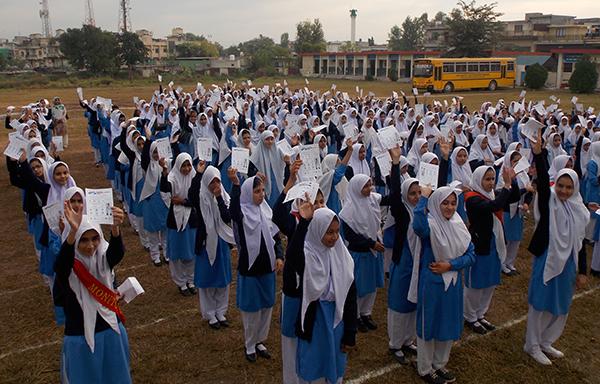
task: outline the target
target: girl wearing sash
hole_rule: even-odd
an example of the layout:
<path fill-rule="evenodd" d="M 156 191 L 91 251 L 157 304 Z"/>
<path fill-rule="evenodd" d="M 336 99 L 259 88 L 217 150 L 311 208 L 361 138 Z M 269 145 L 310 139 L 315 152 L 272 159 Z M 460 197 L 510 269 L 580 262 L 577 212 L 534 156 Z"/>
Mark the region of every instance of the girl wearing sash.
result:
<path fill-rule="evenodd" d="M 127 333 L 122 323 L 124 317 L 118 305 L 119 295 L 111 289 L 114 276 L 114 268 L 124 257 L 124 249 L 119 227 L 125 217 L 121 208 L 113 207 L 114 224 L 111 229 L 111 239 L 107 242 L 104 238 L 101 228 L 88 222 L 83 216 L 83 210 L 74 211 L 70 202 L 65 202 L 64 209 L 65 218 L 70 229 L 67 237 L 61 248 L 55 266 L 56 275 L 62 291 L 60 295 L 66 318 L 61 363 L 61 376 L 62 382 L 71 384 L 100 383 L 104 384 L 131 383 L 129 368 L 129 350 Z"/>

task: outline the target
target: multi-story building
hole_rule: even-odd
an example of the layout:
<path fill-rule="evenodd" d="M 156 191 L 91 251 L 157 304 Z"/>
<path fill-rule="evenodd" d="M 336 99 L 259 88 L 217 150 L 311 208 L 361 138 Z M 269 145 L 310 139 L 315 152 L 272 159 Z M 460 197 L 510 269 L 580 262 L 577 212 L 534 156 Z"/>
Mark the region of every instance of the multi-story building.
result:
<path fill-rule="evenodd" d="M 170 53 L 167 39 L 154 38 L 152 32 L 145 29 L 136 31 L 136 33 L 145 46 L 148 50 L 148 58 L 154 62 L 163 60 L 168 58 Z"/>
<path fill-rule="evenodd" d="M 56 69 L 68 67 L 67 61 L 60 51 L 59 41 L 55 39 L 65 32 L 62 30 L 57 30 L 53 38 L 48 38 L 38 33 L 27 36 L 17 36 L 13 39 L 12 46 L 13 51 L 12 53 L 14 58 L 25 61 L 27 67 L 33 69 Z"/>

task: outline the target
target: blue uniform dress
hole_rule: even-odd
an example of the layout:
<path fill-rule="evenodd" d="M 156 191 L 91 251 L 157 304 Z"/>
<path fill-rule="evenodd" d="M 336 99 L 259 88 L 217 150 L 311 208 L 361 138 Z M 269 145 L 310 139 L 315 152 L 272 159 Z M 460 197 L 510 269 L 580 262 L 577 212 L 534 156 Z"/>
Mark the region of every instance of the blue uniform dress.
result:
<path fill-rule="evenodd" d="M 341 343 L 344 330 L 343 320 L 334 329 L 335 307 L 335 301 L 319 301 L 316 310 L 315 320 L 312 337 L 310 342 L 298 337 L 297 357 L 297 372 L 299 377 L 306 381 L 313 381 L 322 378 L 326 379 L 328 383 L 336 383 L 339 378 L 343 377 L 347 362 L 347 354 L 341 351 Z"/>
<path fill-rule="evenodd" d="M 265 309 L 273 307 L 275 300 L 275 272 L 271 272 L 266 274 L 255 276 L 245 276 L 238 273 L 237 277 L 236 296 L 236 304 L 239 309 L 244 312 L 256 312 L 262 309 Z"/>
<path fill-rule="evenodd" d="M 268 197 L 267 201 L 270 207 L 274 207 L 275 204 L 281 193 L 277 185 L 275 175 L 273 171 L 274 170 L 270 170 L 271 174 L 270 192 L 270 196 Z"/>
<path fill-rule="evenodd" d="M 120 335 L 111 328 L 94 334 L 95 344 L 94 353 L 92 353 L 86 341 L 84 336 L 64 336 L 62 359 L 62 382 L 73 384 L 127 384 L 132 382 L 129 370 L 129 346 L 127 333 L 123 325 L 119 322 Z M 90 380 L 94 377 L 98 380 Z"/>
<path fill-rule="evenodd" d="M 37 214 L 33 215 L 28 215 L 28 229 L 29 233 L 33 236 L 34 240 L 35 248 L 37 251 L 41 251 L 44 247 L 40 241 L 44 228 L 44 219 L 42 214 Z"/>
<path fill-rule="evenodd" d="M 585 203 L 592 202 L 600 202 L 600 185 L 598 171 L 598 164 L 596 164 L 595 160 L 591 159 L 587 165 L 587 173 L 585 177 L 586 192 L 585 193 L 586 199 Z"/>
<path fill-rule="evenodd" d="M 193 260 L 195 256 L 195 243 L 197 228 L 190 228 L 189 221 L 183 231 L 178 231 L 175 229 L 167 228 L 167 255 L 170 260 L 175 261 L 179 260 L 188 261 Z"/>
<path fill-rule="evenodd" d="M 129 207 L 132 214 L 138 217 L 142 217 L 143 215 L 142 204 L 140 200 L 141 194 L 143 187 L 145 178 L 143 177 L 136 183 L 135 198 L 132 194 L 131 202 Z M 132 181 L 135 182 L 135 180 Z"/>
<path fill-rule="evenodd" d="M 410 313 L 416 310 L 416 304 L 409 301 L 407 298 L 409 290 L 412 273 L 413 263 L 413 258 L 407 241 L 405 241 L 402 250 L 402 254 L 399 263 L 397 264 L 393 262 L 390 265 L 390 274 L 388 292 L 388 308 L 396 312 L 403 313 Z"/>
<path fill-rule="evenodd" d="M 577 272 L 576 265 L 573 254 L 567 261 L 562 272 L 557 276 L 548 281 L 546 285 L 543 282 L 543 273 L 548 253 L 547 248 L 544 253 L 533 260 L 533 268 L 529 286 L 528 303 L 536 310 L 549 312 L 556 316 L 564 315 L 568 314 L 574 292 Z"/>
<path fill-rule="evenodd" d="M 282 308 L 280 316 L 281 318 L 281 333 L 285 336 L 291 338 L 296 338 L 296 323 L 299 314 L 301 310 L 301 298 L 297 297 L 292 297 L 284 294 L 282 301 Z"/>
<path fill-rule="evenodd" d="M 521 241 L 523 233 L 523 217 L 518 211 L 511 219 L 510 212 L 503 212 L 504 234 L 506 241 Z"/>
<path fill-rule="evenodd" d="M 335 169 L 331 189 L 328 199 L 326 203 L 327 207 L 337 214 L 341 211 L 341 200 L 339 194 L 335 188 L 339 183 L 345 175 L 346 170 L 347 166 L 343 164 L 339 164 Z"/>
<path fill-rule="evenodd" d="M 501 265 L 496 248 L 495 239 L 495 235 L 492 233 L 490 248 L 490 253 L 486 255 L 475 255 L 475 262 L 471 266 L 467 266 L 465 270 L 465 286 L 469 288 L 478 289 L 486 288 L 496 286 L 500 284 L 501 274 Z"/>
<path fill-rule="evenodd" d="M 143 224 L 144 229 L 148 232 L 159 232 L 166 229 L 166 224 L 168 213 L 168 208 L 161 196 L 160 189 L 160 183 L 158 183 L 154 193 L 140 203 L 141 207 L 142 215 L 144 219 Z"/>
<path fill-rule="evenodd" d="M 229 247 L 227 243 L 223 239 L 219 238 L 217 246 L 216 256 L 213 265 L 210 264 L 207 252 L 204 246 L 200 255 L 196 254 L 194 281 L 196 287 L 201 288 L 225 288 L 231 281 L 232 272 L 231 271 L 231 261 Z"/>
<path fill-rule="evenodd" d="M 354 261 L 354 274 L 357 291 L 357 295 L 359 298 L 376 292 L 377 288 L 381 288 L 384 287 L 384 274 L 383 257 L 380 252 L 363 252 L 349 251 Z"/>
<path fill-rule="evenodd" d="M 415 233 L 421 238 L 422 244 L 419 272 L 417 314 L 417 336 L 426 341 L 433 340 L 442 341 L 459 340 L 463 329 L 463 287 L 461 274 L 458 273 L 456 284 L 451 284 L 446 291 L 443 280 L 441 275 L 433 273 L 429 268 L 429 264 L 435 261 L 430 239 L 430 231 L 425 210 L 428 199 L 422 196 L 415 210 L 413 225 Z M 449 262 L 453 271 L 459 271 L 475 262 L 474 246 L 470 244 L 465 254 Z"/>

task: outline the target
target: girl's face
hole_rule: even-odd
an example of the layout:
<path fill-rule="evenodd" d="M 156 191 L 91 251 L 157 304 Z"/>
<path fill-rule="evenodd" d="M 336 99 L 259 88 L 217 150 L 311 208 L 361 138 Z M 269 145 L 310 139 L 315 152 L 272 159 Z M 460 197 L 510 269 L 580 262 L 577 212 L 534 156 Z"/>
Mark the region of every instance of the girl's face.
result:
<path fill-rule="evenodd" d="M 74 211 L 78 213 L 83 209 L 83 200 L 82 196 L 78 193 L 75 193 L 70 199 L 69 201 Z"/>
<path fill-rule="evenodd" d="M 253 189 L 253 203 L 256 205 L 260 205 L 264 201 L 265 193 L 264 188 L 264 184 L 261 182 L 257 187 Z"/>
<path fill-rule="evenodd" d="M 589 149 L 591 145 L 591 143 L 587 143 L 584 145 L 583 146 L 584 151 L 587 151 L 585 152 L 589 151 Z"/>
<path fill-rule="evenodd" d="M 326 247 L 331 248 L 335 245 L 339 238 L 339 230 L 340 226 L 339 221 L 336 217 L 334 217 L 327 230 L 323 236 L 321 240 L 322 244 Z"/>
<path fill-rule="evenodd" d="M 465 164 L 467 162 L 468 156 L 466 150 L 460 150 L 457 154 L 456 158 L 457 162 L 457 164 L 461 166 Z"/>
<path fill-rule="evenodd" d="M 208 121 L 206 116 L 205 115 L 201 115 L 201 116 L 199 120 L 199 121 L 201 125 L 205 125 L 207 122 Z"/>
<path fill-rule="evenodd" d="M 565 165 L 565 168 L 573 169 L 573 162 L 571 158 L 570 158 Z"/>
<path fill-rule="evenodd" d="M 495 135 L 497 131 L 496 127 L 497 126 L 493 125 L 489 127 L 489 131 L 491 135 Z"/>
<path fill-rule="evenodd" d="M 35 176 L 39 178 L 43 177 L 43 167 L 41 162 L 39 161 L 41 160 L 32 160 L 30 164 L 32 170 Z"/>
<path fill-rule="evenodd" d="M 28 134 L 28 139 L 31 139 L 36 137 L 36 131 L 33 129 L 32 128 Z"/>
<path fill-rule="evenodd" d="M 264 143 L 267 149 L 269 149 L 273 146 L 274 142 L 274 137 L 267 137 L 266 139 L 265 137 Z"/>
<path fill-rule="evenodd" d="M 40 150 L 41 151 L 36 152 L 35 155 L 36 158 L 45 159 L 46 157 L 44 152 Z"/>
<path fill-rule="evenodd" d="M 511 167 L 513 167 L 513 169 L 520 160 L 521 158 L 522 157 L 520 153 L 516 152 L 514 152 L 511 157 L 510 161 L 511 163 Z"/>
<path fill-rule="evenodd" d="M 157 107 L 158 113 L 162 115 L 164 112 L 164 107 L 162 104 Z"/>
<path fill-rule="evenodd" d="M 362 147 L 359 150 L 359 155 L 358 157 L 360 161 L 363 161 L 366 157 L 366 150 L 364 146 L 360 146 Z"/>
<path fill-rule="evenodd" d="M 481 129 L 485 128 L 484 127 L 484 122 L 483 120 L 479 120 L 477 124 L 478 124 L 478 128 Z"/>
<path fill-rule="evenodd" d="M 440 205 L 441 212 L 444 218 L 448 220 L 450 220 L 456 211 L 457 203 L 457 199 L 455 194 L 451 193 Z"/>
<path fill-rule="evenodd" d="M 319 148 L 322 149 L 326 148 L 327 144 L 327 139 L 324 137 L 319 140 Z"/>
<path fill-rule="evenodd" d="M 195 123 L 197 119 L 197 113 L 194 111 L 193 110 L 190 114 L 190 115 L 189 119 L 191 123 Z"/>
<path fill-rule="evenodd" d="M 242 136 L 242 140 L 245 147 L 248 148 L 251 142 L 251 137 L 250 133 L 246 132 L 244 132 Z"/>
<path fill-rule="evenodd" d="M 561 139 L 559 135 L 554 135 L 553 139 L 553 143 L 554 147 L 559 147 L 561 143 Z"/>
<path fill-rule="evenodd" d="M 482 177 L 481 185 L 485 192 L 490 192 L 493 190 L 495 183 L 495 173 L 492 169 L 488 169 L 485 173 L 483 179 Z"/>
<path fill-rule="evenodd" d="M 425 153 L 428 152 L 428 144 L 426 143 L 422 145 L 420 149 L 419 153 L 421 156 Z"/>
<path fill-rule="evenodd" d="M 218 185 L 219 187 L 221 183 L 219 179 L 215 177 L 209 184 L 209 189 L 210 191 L 214 191 L 214 190 Z"/>
<path fill-rule="evenodd" d="M 185 176 L 186 176 L 191 173 L 192 167 L 192 166 L 189 160 L 187 160 L 181 165 L 180 170 L 181 174 Z"/>
<path fill-rule="evenodd" d="M 79 239 L 78 248 L 79 253 L 87 257 L 93 256 L 100 243 L 100 236 L 96 230 L 91 229 L 84 232 Z"/>
<path fill-rule="evenodd" d="M 488 147 L 488 141 L 487 137 L 483 139 L 481 143 L 480 147 L 482 150 L 486 150 Z"/>
<path fill-rule="evenodd" d="M 59 165 L 54 169 L 53 176 L 55 182 L 62 186 L 66 185 L 68 180 L 69 175 L 69 171 L 66 166 L 62 165 Z"/>
<path fill-rule="evenodd" d="M 371 119 L 367 119 L 366 123 L 365 124 L 367 128 L 371 128 L 373 125 L 373 121 Z"/>
<path fill-rule="evenodd" d="M 566 201 L 573 195 L 574 191 L 574 184 L 572 179 L 567 175 L 562 175 L 557 181 L 554 187 L 557 196 L 562 202 Z"/>
<path fill-rule="evenodd" d="M 322 192 L 319 190 L 315 199 L 314 206 L 315 210 L 317 209 L 324 208 L 326 205 Z"/>
<path fill-rule="evenodd" d="M 437 165 L 439 165 L 439 160 L 437 158 L 433 158 L 430 162 L 430 164 Z"/>
<path fill-rule="evenodd" d="M 363 187 L 361 190 L 361 195 L 364 197 L 369 197 L 372 191 L 372 182 L 370 179 Z"/>
<path fill-rule="evenodd" d="M 418 183 L 414 182 L 410 187 L 407 195 L 407 199 L 410 205 L 416 206 L 421 196 L 421 189 Z"/>
<path fill-rule="evenodd" d="M 159 154 L 157 149 L 155 149 L 152 153 L 152 158 L 154 161 L 158 161 L 159 159 Z"/>
<path fill-rule="evenodd" d="M 423 134 L 424 128 L 423 126 L 419 125 L 417 128 L 416 132 L 417 136 L 419 136 Z"/>
<path fill-rule="evenodd" d="M 137 149 L 140 151 L 142 151 L 144 146 L 144 140 L 141 136 L 137 139 L 136 143 Z"/>
<path fill-rule="evenodd" d="M 404 166 L 400 169 L 401 174 L 404 175 L 407 171 L 408 173 L 408 164 Z"/>
<path fill-rule="evenodd" d="M 458 125 L 455 130 L 457 134 L 461 134 L 463 129 L 463 126 L 462 125 Z"/>
<path fill-rule="evenodd" d="M 320 125 L 320 121 L 318 117 L 316 117 L 313 122 L 313 127 L 316 127 Z"/>

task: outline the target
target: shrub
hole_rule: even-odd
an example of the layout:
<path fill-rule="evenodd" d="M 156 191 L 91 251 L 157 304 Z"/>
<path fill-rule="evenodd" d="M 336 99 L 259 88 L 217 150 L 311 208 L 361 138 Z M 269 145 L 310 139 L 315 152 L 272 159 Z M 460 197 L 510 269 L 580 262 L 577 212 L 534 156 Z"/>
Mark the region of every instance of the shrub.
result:
<path fill-rule="evenodd" d="M 598 72 L 595 64 L 590 61 L 589 58 L 584 56 L 581 60 L 577 62 L 575 69 L 569 80 L 569 86 L 572 91 L 580 93 L 592 93 L 596 87 L 598 79 Z"/>
<path fill-rule="evenodd" d="M 537 63 L 532 65 L 528 66 L 525 76 L 525 84 L 528 88 L 535 89 L 539 89 L 543 87 L 548 77 L 548 71 L 540 64 Z"/>

